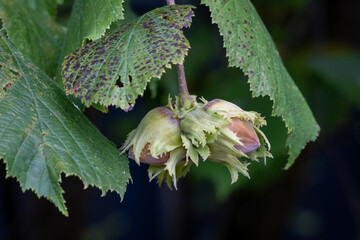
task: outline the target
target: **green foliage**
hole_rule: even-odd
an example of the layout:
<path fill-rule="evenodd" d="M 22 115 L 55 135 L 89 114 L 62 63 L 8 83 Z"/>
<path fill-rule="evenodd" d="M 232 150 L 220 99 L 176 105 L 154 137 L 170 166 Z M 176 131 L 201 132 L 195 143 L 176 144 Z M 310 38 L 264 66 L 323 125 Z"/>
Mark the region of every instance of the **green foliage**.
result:
<path fill-rule="evenodd" d="M 299 154 L 308 141 L 315 140 L 319 132 L 319 128 L 313 116 L 311 111 L 302 95 L 285 68 L 282 62 L 271 38 L 254 7 L 249 0 L 202 0 L 202 3 L 208 6 L 211 12 L 212 21 L 219 26 L 220 33 L 224 38 L 224 47 L 226 48 L 230 66 L 241 68 L 249 78 L 250 87 L 254 97 L 263 96 L 268 95 L 273 102 L 273 115 L 282 117 L 288 129 L 288 135 L 287 144 L 289 148 L 289 157 L 288 162 L 285 167 L 287 169 L 292 165 Z"/>
<path fill-rule="evenodd" d="M 360 88 L 359 80 L 360 72 L 360 53 L 355 51 L 350 53 L 345 52 L 320 56 L 314 56 L 310 59 L 309 64 L 309 68 L 317 74 L 324 79 L 324 81 L 335 89 L 337 89 L 342 96 L 352 102 L 358 106 L 360 106 L 360 96 L 359 98 Z"/>
<path fill-rule="evenodd" d="M 4 159 L 7 164 L 7 175 L 18 179 L 23 190 L 32 189 L 39 196 L 45 197 L 53 202 L 63 214 L 67 215 L 67 210 L 62 195 L 63 191 L 59 183 L 61 179 L 61 173 L 78 176 L 84 183 L 85 187 L 92 185 L 99 187 L 104 194 L 109 190 L 118 192 L 123 197 L 127 183 L 130 177 L 127 160 L 109 140 L 105 138 L 67 98 L 63 90 L 42 71 L 20 53 L 1 32 L 0 37 L 0 85 L 3 91 L 0 97 L 0 159 Z"/>
<path fill-rule="evenodd" d="M 138 95 L 142 95 L 148 83 L 152 77 L 160 78 L 164 71 L 164 66 L 170 67 L 170 63 L 177 64 L 181 64 L 190 46 L 180 29 L 190 25 L 193 14 L 190 6 L 167 6 L 151 11 L 131 22 L 124 24 L 117 30 L 108 34 L 96 41 L 87 44 L 66 57 L 63 68 L 63 76 L 65 88 L 68 94 L 74 94 L 78 97 L 88 106 L 94 103 L 99 103 L 105 106 L 114 105 L 123 109 L 128 110 L 132 108 Z"/>
<path fill-rule="evenodd" d="M 26 1 L 28 5 L 38 10 L 38 11 L 42 11 L 46 12 L 52 16 L 53 17 L 55 17 L 57 12 L 57 7 L 59 4 L 63 4 L 64 0 L 28 0 Z"/>
<path fill-rule="evenodd" d="M 123 8 L 122 6 L 123 0 L 109 0 L 105 1 L 101 0 L 75 0 L 70 18 L 68 24 L 67 31 L 61 50 L 60 58 L 58 64 L 57 75 L 57 82 L 62 86 L 61 69 L 62 63 L 65 56 L 71 53 L 75 50 L 83 46 L 85 39 L 95 40 L 101 37 L 110 26 L 112 22 L 123 18 Z"/>
<path fill-rule="evenodd" d="M 7 31 L 9 38 L 25 56 L 32 60 L 37 66 L 51 76 L 54 76 L 65 31 L 64 28 L 55 22 L 54 18 L 56 10 L 56 4 L 63 2 L 59 0 L 0 0 L 0 17 L 4 23 L 4 27 Z"/>

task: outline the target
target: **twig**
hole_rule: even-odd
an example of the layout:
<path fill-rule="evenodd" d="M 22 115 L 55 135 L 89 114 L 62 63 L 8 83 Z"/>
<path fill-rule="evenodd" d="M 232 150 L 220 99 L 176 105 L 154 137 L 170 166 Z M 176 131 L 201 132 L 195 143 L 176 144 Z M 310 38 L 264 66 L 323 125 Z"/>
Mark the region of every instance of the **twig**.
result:
<path fill-rule="evenodd" d="M 178 64 L 180 65 L 177 65 L 178 78 L 179 86 L 179 90 L 182 96 L 182 97 L 186 97 L 186 98 L 190 97 L 187 86 L 186 77 L 185 79 L 184 65 L 182 64 Z"/>
<path fill-rule="evenodd" d="M 178 79 L 179 85 L 179 89 L 181 96 L 181 101 L 184 105 L 185 101 L 185 100 L 189 100 L 193 101 L 193 99 L 190 95 L 188 91 L 186 79 L 185 77 L 184 66 L 183 64 L 179 64 L 177 65 Z M 167 5 L 175 5 L 175 0 L 165 0 L 167 1 Z"/>
<path fill-rule="evenodd" d="M 165 0 L 167 1 L 167 5 L 175 5 L 175 0 Z"/>

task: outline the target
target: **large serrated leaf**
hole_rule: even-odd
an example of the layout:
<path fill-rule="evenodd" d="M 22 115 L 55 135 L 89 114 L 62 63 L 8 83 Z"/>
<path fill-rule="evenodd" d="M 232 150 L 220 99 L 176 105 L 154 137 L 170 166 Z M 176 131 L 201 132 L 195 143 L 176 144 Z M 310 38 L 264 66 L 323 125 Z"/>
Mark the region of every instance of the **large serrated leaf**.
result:
<path fill-rule="evenodd" d="M 99 187 L 104 194 L 109 190 L 118 192 L 123 197 L 129 177 L 128 161 L 126 157 L 120 153 L 112 143 L 102 135 L 68 99 L 61 88 L 44 73 L 22 55 L 0 31 L 0 87 L 5 86 L 0 97 L 0 159 L 4 159 L 7 165 L 7 175 L 18 179 L 23 190 L 32 189 L 39 196 L 44 196 L 55 204 L 63 214 L 67 215 L 67 210 L 62 195 L 63 191 L 59 184 L 62 172 L 68 175 L 76 175 L 84 182 L 85 186 L 92 185 Z"/>
<path fill-rule="evenodd" d="M 98 40 L 90 43 L 66 57 L 63 68 L 63 77 L 65 88 L 68 94 L 74 94 L 78 97 L 88 106 L 94 103 L 99 103 L 105 106 L 114 105 L 125 110 L 131 109 L 134 105 L 137 97 L 143 94 L 147 84 L 152 77 L 160 77 L 164 71 L 164 66 L 169 66 L 170 63 L 177 64 L 182 63 L 187 52 L 190 46 L 180 29 L 189 26 L 193 15 L 192 6 L 166 6 L 151 11 L 131 22 L 122 25 L 119 30 L 110 33 Z"/>
<path fill-rule="evenodd" d="M 0 0 L 0 18 L 2 18 L 4 27 L 7 31 L 9 38 L 14 44 L 24 55 L 30 59 L 41 69 L 51 76 L 55 75 L 58 60 L 65 31 L 65 28 L 57 24 L 54 19 L 56 9 L 56 5 L 62 2 L 61 0 Z"/>
<path fill-rule="evenodd" d="M 282 117 L 288 129 L 288 135 L 287 144 L 289 148 L 289 157 L 288 162 L 285 167 L 286 169 L 290 167 L 308 141 L 316 139 L 319 131 L 319 127 L 315 120 L 311 111 L 301 93 L 293 81 L 285 68 L 270 36 L 252 4 L 249 0 L 202 0 L 202 3 L 208 6 L 211 12 L 212 21 L 218 25 L 221 34 L 224 38 L 224 43 L 229 61 L 229 66 L 240 67 L 249 78 L 250 87 L 254 97 L 268 95 L 273 102 L 273 115 Z"/>
<path fill-rule="evenodd" d="M 68 24 L 67 32 L 63 43 L 59 60 L 59 64 L 56 77 L 59 84 L 62 85 L 61 68 L 64 57 L 79 48 L 83 46 L 85 39 L 95 40 L 101 37 L 110 26 L 112 22 L 123 18 L 123 7 L 122 5 L 124 0 L 75 0 L 73 6 L 71 15 Z"/>

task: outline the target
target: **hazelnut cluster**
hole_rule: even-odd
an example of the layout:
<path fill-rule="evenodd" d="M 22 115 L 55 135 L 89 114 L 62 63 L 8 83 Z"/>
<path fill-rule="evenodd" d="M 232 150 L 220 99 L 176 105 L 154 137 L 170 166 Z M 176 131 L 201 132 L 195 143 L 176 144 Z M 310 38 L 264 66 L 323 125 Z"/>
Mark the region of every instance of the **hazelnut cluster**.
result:
<path fill-rule="evenodd" d="M 144 163 L 149 164 L 149 176 L 150 180 L 157 178 L 160 185 L 164 180 L 171 189 L 172 182 L 176 189 L 177 180 L 186 175 L 192 164 L 198 166 L 199 158 L 223 164 L 227 167 L 231 175 L 232 183 L 237 181 L 239 173 L 249 177 L 247 166 L 251 164 L 246 160 L 257 161 L 259 157 L 265 158 L 273 156 L 268 152 L 270 145 L 265 135 L 259 128 L 267 123 L 259 113 L 245 111 L 236 105 L 224 100 L 216 99 L 209 102 L 204 99 L 199 103 L 194 100 L 183 104 L 178 96 L 173 103 L 170 98 L 168 106 L 158 107 L 152 110 L 143 118 L 138 127 L 129 134 L 123 147 L 123 151 L 128 151 L 128 156 L 139 164 Z"/>

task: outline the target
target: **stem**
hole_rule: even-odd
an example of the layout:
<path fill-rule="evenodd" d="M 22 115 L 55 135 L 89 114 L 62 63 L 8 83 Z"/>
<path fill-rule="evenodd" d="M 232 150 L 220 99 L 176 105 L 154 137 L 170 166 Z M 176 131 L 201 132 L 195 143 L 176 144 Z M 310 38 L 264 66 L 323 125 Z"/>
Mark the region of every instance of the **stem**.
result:
<path fill-rule="evenodd" d="M 194 101 L 192 97 L 190 95 L 188 91 L 186 79 L 185 77 L 184 66 L 183 64 L 179 64 L 177 65 L 178 79 L 179 85 L 179 89 L 181 96 L 181 101 L 183 105 L 185 102 L 185 100 L 191 100 L 192 102 Z M 169 5 L 175 5 L 175 0 L 166 0 L 168 6 Z"/>
<path fill-rule="evenodd" d="M 181 94 L 181 98 L 183 98 L 191 99 L 191 98 L 188 91 L 186 79 L 185 77 L 184 66 L 183 64 L 180 64 L 178 65 L 177 66 L 178 79 L 179 85 L 179 90 Z"/>

